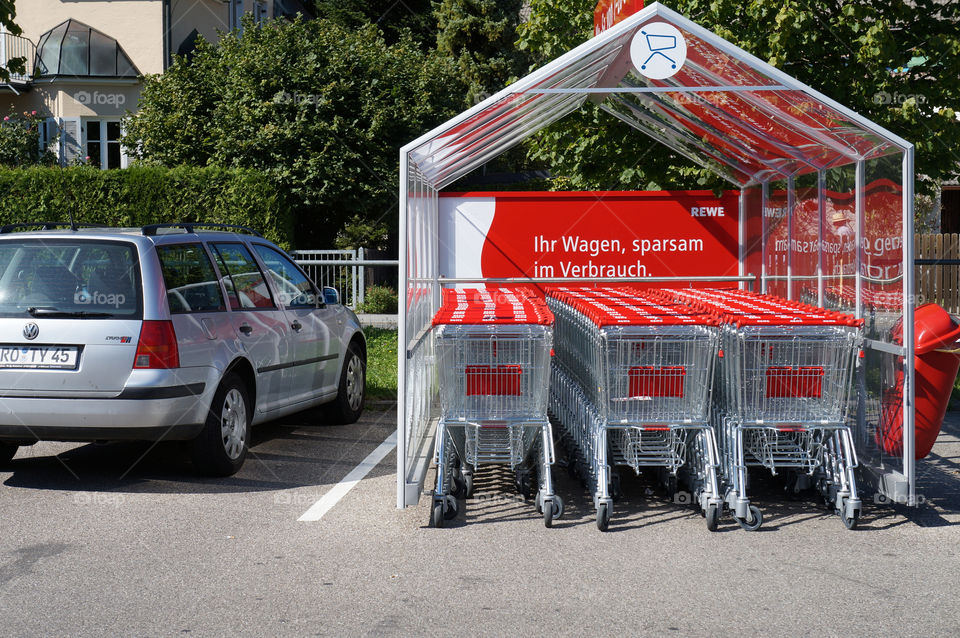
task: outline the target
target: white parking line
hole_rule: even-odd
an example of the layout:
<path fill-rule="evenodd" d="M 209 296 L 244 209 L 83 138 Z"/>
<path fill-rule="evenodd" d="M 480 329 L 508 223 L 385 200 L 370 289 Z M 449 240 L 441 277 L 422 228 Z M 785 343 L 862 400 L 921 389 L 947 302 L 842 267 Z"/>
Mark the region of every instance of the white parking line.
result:
<path fill-rule="evenodd" d="M 393 432 L 372 452 L 357 466 L 336 485 L 308 509 L 298 520 L 307 522 L 318 521 L 395 448 L 397 443 L 397 433 Z"/>

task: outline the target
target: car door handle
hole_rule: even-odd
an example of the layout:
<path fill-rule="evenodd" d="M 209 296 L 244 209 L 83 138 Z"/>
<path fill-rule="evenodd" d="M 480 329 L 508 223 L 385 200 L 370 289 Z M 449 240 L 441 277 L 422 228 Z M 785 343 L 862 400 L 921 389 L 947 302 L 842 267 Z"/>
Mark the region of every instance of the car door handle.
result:
<path fill-rule="evenodd" d="M 240 325 L 238 329 L 244 334 L 246 335 L 250 335 L 254 329 L 249 325 L 245 323 Z"/>
<path fill-rule="evenodd" d="M 296 320 L 291 324 L 291 328 L 295 331 L 299 332 L 302 328 L 303 327 L 301 323 L 297 320 Z"/>

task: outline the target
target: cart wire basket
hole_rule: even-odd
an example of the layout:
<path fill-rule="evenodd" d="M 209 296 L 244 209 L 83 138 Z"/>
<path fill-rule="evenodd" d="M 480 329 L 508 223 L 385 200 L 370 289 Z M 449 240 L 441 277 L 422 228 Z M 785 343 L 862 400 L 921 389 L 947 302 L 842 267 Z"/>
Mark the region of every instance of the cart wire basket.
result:
<path fill-rule="evenodd" d="M 770 296 L 739 290 L 660 290 L 660 298 L 681 302 L 715 315 L 721 324 L 721 363 L 718 367 L 714 423 L 718 431 L 727 506 L 744 529 L 759 529 L 763 514 L 747 498 L 748 466 L 763 467 L 773 474 L 786 472 L 793 490 L 815 485 L 849 528 L 855 527 L 861 511 L 855 475 L 857 460 L 847 419 L 852 372 L 860 350 L 862 322 L 848 315 Z"/>
<path fill-rule="evenodd" d="M 547 303 L 556 318 L 556 350 L 551 391 L 551 411 L 562 426 L 574 462 L 593 492 L 598 528 L 607 530 L 619 482 L 612 467 L 626 466 L 638 473 L 644 467 L 660 468 L 668 485 L 676 492 L 678 479 L 686 481 L 695 502 L 706 515 L 708 528 L 715 529 L 722 501 L 717 482 L 718 450 L 709 414 L 719 335 L 714 317 L 675 303 L 656 300 L 637 289 L 557 287 L 547 292 Z"/>
<path fill-rule="evenodd" d="M 457 497 L 471 497 L 476 468 L 483 464 L 505 464 L 515 472 L 518 489 L 526 495 L 536 481 L 535 503 L 547 527 L 564 512 L 562 499 L 553 492 L 551 469 L 555 457 L 552 430 L 547 414 L 550 362 L 553 345 L 553 316 L 542 299 L 523 289 L 449 289 L 443 291 L 443 303 L 433 322 L 439 381 L 440 409 L 435 458 L 437 474 L 431 523 L 438 527 L 458 513 Z"/>

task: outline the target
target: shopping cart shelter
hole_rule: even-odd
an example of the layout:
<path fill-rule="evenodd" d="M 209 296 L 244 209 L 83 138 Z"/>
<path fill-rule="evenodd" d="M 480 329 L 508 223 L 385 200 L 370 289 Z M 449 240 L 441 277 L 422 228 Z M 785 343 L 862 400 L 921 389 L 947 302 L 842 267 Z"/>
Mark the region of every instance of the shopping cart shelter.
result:
<path fill-rule="evenodd" d="M 449 236 L 444 230 L 440 191 L 553 122 L 593 102 L 604 112 L 726 180 L 740 197 L 734 197 L 735 272 L 700 273 L 703 280 L 715 279 L 718 287 L 740 287 L 849 315 L 862 324 L 862 351 L 854 368 L 848 417 L 862 484 L 900 503 L 915 504 L 914 385 L 913 246 L 914 145 L 656 2 L 403 147 L 400 152 L 401 311 L 399 324 L 398 507 L 417 503 L 434 449 L 440 405 L 440 371 L 434 320 L 447 288 L 566 283 L 633 284 L 675 289 L 690 286 L 693 276 L 635 270 L 618 277 L 565 277 L 530 269 L 515 277 L 461 276 L 451 266 Z M 642 243 L 646 229 L 641 210 L 629 232 Z M 483 244 L 490 223 L 473 228 L 475 243 Z M 517 233 L 525 232 L 522 210 L 516 211 Z M 698 259 L 701 268 L 710 268 L 709 259 Z"/>

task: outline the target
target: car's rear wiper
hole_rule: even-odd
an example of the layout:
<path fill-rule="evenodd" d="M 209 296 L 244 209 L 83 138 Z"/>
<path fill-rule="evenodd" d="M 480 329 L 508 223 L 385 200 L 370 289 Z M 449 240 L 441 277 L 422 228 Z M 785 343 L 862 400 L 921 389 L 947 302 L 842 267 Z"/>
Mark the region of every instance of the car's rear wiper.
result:
<path fill-rule="evenodd" d="M 50 307 L 31 307 L 26 310 L 34 317 L 41 317 L 56 318 L 60 317 L 67 318 L 107 318 L 115 316 L 111 313 L 83 311 L 65 311 Z"/>

